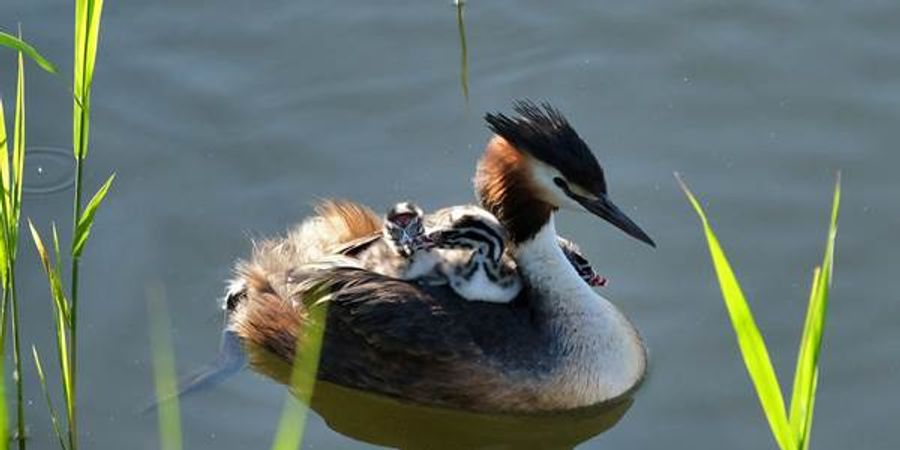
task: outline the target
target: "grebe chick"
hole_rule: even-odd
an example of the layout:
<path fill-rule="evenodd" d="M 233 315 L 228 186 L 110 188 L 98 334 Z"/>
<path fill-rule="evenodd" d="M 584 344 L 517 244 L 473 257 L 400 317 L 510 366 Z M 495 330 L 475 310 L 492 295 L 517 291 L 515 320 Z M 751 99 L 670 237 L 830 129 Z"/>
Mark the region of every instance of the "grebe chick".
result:
<path fill-rule="evenodd" d="M 516 298 L 522 288 L 522 282 L 512 262 L 505 252 L 507 236 L 502 226 L 496 218 L 480 208 L 451 208 L 451 217 L 455 215 L 447 225 L 429 233 L 428 238 L 439 250 L 441 257 L 439 269 L 453 290 L 462 297 L 471 301 L 482 301 L 494 303 L 507 303 Z"/>
<path fill-rule="evenodd" d="M 589 286 L 596 287 L 605 287 L 608 283 L 607 278 L 597 273 L 591 264 L 584 255 L 579 247 L 573 241 L 558 236 L 557 240 L 566 257 L 576 270 L 578 274 Z"/>
<path fill-rule="evenodd" d="M 401 256 L 408 257 L 421 250 L 427 250 L 429 246 L 424 226 L 423 218 L 424 214 L 421 208 L 410 202 L 401 202 L 393 206 L 386 214 L 383 229 L 384 238 Z"/>
<path fill-rule="evenodd" d="M 485 210 L 472 206 L 460 206 L 442 209 L 427 217 L 428 228 L 424 227 L 426 218 L 421 208 L 411 202 L 402 202 L 393 206 L 385 216 L 382 233 L 386 247 L 392 249 L 401 258 L 385 258 L 383 252 L 385 245 L 375 243 L 371 249 L 357 253 L 365 268 L 406 280 L 415 280 L 420 283 L 433 286 L 447 284 L 460 296 L 466 300 L 505 303 L 514 299 L 521 289 L 521 281 L 509 257 L 504 261 L 506 234 L 498 220 Z"/>
<path fill-rule="evenodd" d="M 352 242 L 340 249 L 338 253 L 357 259 L 360 267 L 388 276 L 405 280 L 416 279 L 433 275 L 440 257 L 432 251 L 433 246 L 428 239 L 423 221 L 424 215 L 421 209 L 411 202 L 402 202 L 393 206 L 384 217 L 380 231 Z"/>
<path fill-rule="evenodd" d="M 421 281 L 436 284 L 448 283 L 457 294 L 468 300 L 504 303 L 512 301 L 521 290 L 522 284 L 514 263 L 506 253 L 507 234 L 498 220 L 484 209 L 472 206 L 459 206 L 442 209 L 429 217 L 430 228 L 427 234 L 423 222 L 423 211 L 410 202 L 403 202 L 393 206 L 386 216 L 384 227 L 384 236 L 401 256 L 408 257 L 419 251 L 436 251 L 440 259 L 436 267 L 440 273 L 424 277 Z M 559 236 L 559 244 L 569 261 L 583 279 L 591 286 L 605 286 L 606 280 L 597 274 L 576 244 Z M 400 278 L 411 279 L 416 277 L 405 274 Z"/>

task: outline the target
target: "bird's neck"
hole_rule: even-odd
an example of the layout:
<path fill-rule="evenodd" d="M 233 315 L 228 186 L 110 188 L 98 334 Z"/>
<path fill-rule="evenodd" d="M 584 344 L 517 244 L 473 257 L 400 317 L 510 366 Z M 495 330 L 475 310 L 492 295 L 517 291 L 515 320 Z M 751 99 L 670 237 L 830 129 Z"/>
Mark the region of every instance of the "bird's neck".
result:
<path fill-rule="evenodd" d="M 550 220 L 555 207 L 542 200 L 532 174 L 532 164 L 528 161 L 528 157 L 515 149 L 501 137 L 495 136 L 489 143 L 484 155 L 479 162 L 475 178 L 476 193 L 483 207 L 497 217 L 509 234 L 511 241 L 517 244 L 531 239 Z"/>
<path fill-rule="evenodd" d="M 602 312 L 601 303 L 609 303 L 593 291 L 581 278 L 562 250 L 558 241 L 552 213 L 546 223 L 528 240 L 518 243 L 511 249 L 522 277 L 526 279 L 531 289 L 538 293 L 542 304 L 549 312 L 590 313 Z"/>
<path fill-rule="evenodd" d="M 580 277 L 559 246 L 552 213 L 549 219 L 532 238 L 517 244 L 512 252 L 529 292 L 529 297 L 546 321 L 566 361 L 558 374 L 558 390 L 587 405 L 616 398 L 632 390 L 642 380 L 646 365 L 646 356 L 643 344 L 634 327 L 614 305 L 596 293 Z"/>

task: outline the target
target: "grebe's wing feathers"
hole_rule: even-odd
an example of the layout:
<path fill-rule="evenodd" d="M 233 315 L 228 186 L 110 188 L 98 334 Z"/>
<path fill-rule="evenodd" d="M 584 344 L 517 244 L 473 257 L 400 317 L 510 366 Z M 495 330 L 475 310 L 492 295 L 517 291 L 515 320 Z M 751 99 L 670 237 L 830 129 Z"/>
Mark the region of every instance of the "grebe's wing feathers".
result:
<path fill-rule="evenodd" d="M 335 249 L 334 253 L 346 256 L 355 256 L 364 251 L 370 246 L 382 238 L 384 236 L 380 231 L 366 236 L 360 237 L 344 243 Z"/>
<path fill-rule="evenodd" d="M 445 310 L 439 300 L 417 284 L 381 275 L 371 271 L 348 267 L 339 267 L 298 276 L 288 276 L 299 281 L 292 289 L 292 297 L 301 297 L 314 285 L 331 294 L 327 295 L 329 321 L 325 333 L 329 333 L 328 327 L 340 327 L 364 339 L 371 345 L 383 351 L 406 353 L 412 355 L 426 355 L 432 358 L 462 356 L 458 353 L 478 353 L 479 349 L 473 344 L 473 338 L 458 316 Z"/>
<path fill-rule="evenodd" d="M 491 386 L 462 392 L 454 387 L 461 379 L 469 379 L 480 385 L 480 380 L 496 378 L 487 375 L 490 366 L 481 362 L 485 360 L 483 349 L 462 316 L 446 309 L 442 305 L 464 303 L 457 297 L 451 301 L 441 296 L 454 294 L 448 289 L 434 294 L 416 284 L 360 269 L 338 267 L 307 273 L 292 273 L 287 288 L 292 304 L 298 309 L 305 309 L 303 297 L 323 288 L 327 296 L 305 300 L 322 301 L 327 307 L 327 320 L 318 371 L 319 379 L 358 389 L 408 399 L 440 398 L 439 403 L 475 405 L 496 389 Z M 290 372 L 284 368 L 272 370 L 271 359 L 255 358 L 254 346 L 249 346 L 248 351 L 252 365 L 258 370 L 285 382 Z M 284 354 L 292 352 L 296 341 L 278 339 L 270 348 L 283 349 L 286 344 L 291 346 L 275 360 L 284 360 Z M 270 345 L 269 339 L 262 342 L 263 350 Z M 267 332 L 267 336 L 278 337 L 279 333 Z"/>
<path fill-rule="evenodd" d="M 237 273 L 247 287 L 246 294 L 230 313 L 227 326 L 240 337 L 252 369 L 288 384 L 298 335 L 310 322 L 309 306 L 321 301 L 328 308 L 318 378 L 344 386 L 431 404 L 442 404 L 473 409 L 492 409 L 498 404 L 514 403 L 524 408 L 542 394 L 528 383 L 512 390 L 499 389 L 504 379 L 497 362 L 504 361 L 502 373 L 526 374 L 545 371 L 549 362 L 562 355 L 548 330 L 543 327 L 524 289 L 519 299 L 504 305 L 463 301 L 449 286 L 425 286 L 357 268 L 339 266 L 323 267 L 304 263 L 281 273 L 263 272 L 249 264 Z M 461 390 L 460 383 L 469 387 Z"/>

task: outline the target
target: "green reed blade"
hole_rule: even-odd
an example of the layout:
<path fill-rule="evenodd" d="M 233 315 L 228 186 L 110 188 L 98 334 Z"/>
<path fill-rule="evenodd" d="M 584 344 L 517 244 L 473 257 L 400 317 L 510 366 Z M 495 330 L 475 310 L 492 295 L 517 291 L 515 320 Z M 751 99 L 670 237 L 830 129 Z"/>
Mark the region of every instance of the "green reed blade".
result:
<path fill-rule="evenodd" d="M 56 268 L 61 267 L 61 255 L 57 228 L 55 222 L 52 222 L 52 226 L 51 226 L 53 242 L 54 254 L 56 259 L 55 263 Z"/>
<path fill-rule="evenodd" d="M 73 111 L 73 149 L 76 159 L 80 161 L 86 158 L 88 147 L 90 98 L 90 94 L 98 44 L 100 24 L 103 4 L 103 0 L 75 0 L 75 42 L 73 90 L 74 94 Z"/>
<path fill-rule="evenodd" d="M 159 406 L 156 410 L 159 423 L 159 432 L 160 448 L 164 450 L 181 450 L 181 414 L 178 404 L 178 384 L 175 373 L 175 359 L 172 348 L 172 339 L 169 333 L 172 328 L 166 306 L 165 294 L 161 286 L 155 286 L 148 290 L 147 301 L 147 308 L 150 318 L 150 343 L 153 353 L 153 379 L 156 386 L 156 401 Z"/>
<path fill-rule="evenodd" d="M 3 189 L 4 193 L 10 190 L 10 183 L 11 179 L 10 175 L 9 158 L 8 141 L 5 123 L 5 113 L 2 100 L 0 103 L 0 182 L 3 182 L 0 185 Z"/>
<path fill-rule="evenodd" d="M 818 375 L 819 377 L 818 366 L 813 370 L 811 393 L 808 407 L 806 412 L 807 416 L 805 422 L 806 427 L 803 432 L 802 450 L 809 450 L 810 440 L 810 433 L 813 421 L 813 414 L 815 406 L 815 396 L 818 385 Z"/>
<path fill-rule="evenodd" d="M 2 232 L 2 242 L 0 242 L 0 283 L 5 288 L 7 287 L 8 269 L 8 257 L 10 244 L 10 240 L 8 234 L 9 216 L 8 212 L 11 208 L 9 192 L 10 192 L 10 180 L 9 155 L 6 130 L 4 109 L 2 100 L 0 100 L 0 232 Z M 0 330 L 5 330 L 5 320 L 0 320 Z M 0 314 L 5 319 L 5 314 L 6 308 L 4 303 Z M 6 333 L 0 332 L 0 340 L 1 342 Z"/>
<path fill-rule="evenodd" d="M 99 38 L 99 31 L 103 5 L 103 0 L 75 0 L 75 50 L 76 88 L 81 88 L 75 91 L 81 93 L 89 90 L 93 75 Z"/>
<path fill-rule="evenodd" d="M 711 227 L 701 205 L 681 179 L 676 175 L 678 181 L 702 223 L 718 281 L 738 342 L 742 356 L 775 439 L 782 450 L 796 449 L 797 443 L 785 413 L 783 395 L 769 357 L 767 348 L 731 267 L 722 248 Z"/>
<path fill-rule="evenodd" d="M 59 422 L 58 415 L 52 401 L 47 384 L 45 375 L 42 366 L 40 357 L 36 347 L 32 344 L 32 352 L 35 366 L 48 409 L 50 415 L 52 427 L 59 441 L 60 446 L 63 450 L 67 449 L 63 434 L 60 427 Z"/>
<path fill-rule="evenodd" d="M 25 128 L 25 81 L 23 52 L 18 52 L 18 70 L 16 106 L 14 123 L 15 134 L 13 140 L 12 169 L 12 185 L 10 189 L 11 206 L 9 219 L 10 241 L 13 245 L 9 249 L 14 261 L 18 239 L 19 218 L 21 209 L 24 172 L 24 164 L 26 137 Z"/>
<path fill-rule="evenodd" d="M 18 374 L 22 373 L 22 359 L 20 335 L 19 307 L 17 293 L 15 268 L 19 228 L 19 213 L 21 209 L 21 190 L 24 165 L 25 139 L 25 81 L 23 52 L 19 51 L 17 55 L 17 70 L 16 103 L 14 121 L 13 152 L 13 163 L 9 190 L 3 193 L 8 206 L 5 212 L 5 252 L 7 275 L 4 295 L 9 295 L 10 305 L 14 371 Z M 24 379 L 20 376 L 15 378 L 17 421 L 17 436 L 19 449 L 25 450 L 25 418 Z"/>
<path fill-rule="evenodd" d="M 463 95 L 466 102 L 468 103 L 469 99 L 469 83 L 468 56 L 464 17 L 464 0 L 455 0 L 457 25 L 460 43 L 460 82 Z"/>
<path fill-rule="evenodd" d="M 76 258 L 80 256 L 87 241 L 96 211 L 105 197 L 111 185 L 115 178 L 115 174 L 112 174 L 97 192 L 87 205 L 78 221 L 73 239 L 72 255 Z"/>
<path fill-rule="evenodd" d="M 6 404 L 5 373 L 5 369 L 4 358 L 0 358 L 0 448 L 8 448 L 9 439 L 8 432 L 8 416 Z"/>
<path fill-rule="evenodd" d="M 69 305 L 63 290 L 61 275 L 59 271 L 59 257 L 58 238 L 55 226 L 53 228 L 53 238 L 56 264 L 55 265 L 39 233 L 36 229 L 30 219 L 28 222 L 32 237 L 41 263 L 47 277 L 55 307 L 61 314 L 64 321 L 65 328 L 68 328 L 69 322 Z"/>
<path fill-rule="evenodd" d="M 62 264 L 58 232 L 55 223 L 52 223 L 51 230 L 52 239 L 55 258 L 54 268 L 50 282 L 54 297 L 57 301 L 57 305 L 67 329 L 72 328 L 71 307 L 63 289 L 62 278 L 60 271 Z"/>
<path fill-rule="evenodd" d="M 294 396 L 289 396 L 286 400 L 273 443 L 272 450 L 292 450 L 299 449 L 304 435 L 307 415 L 312 396 L 317 374 L 327 315 L 327 302 L 323 300 L 328 296 L 323 288 L 314 288 L 304 297 L 304 304 L 308 305 L 309 315 L 303 329 L 298 335 L 294 362 L 291 374 L 291 390 Z"/>
<path fill-rule="evenodd" d="M 36 63 L 40 67 L 47 72 L 55 74 L 57 71 L 54 65 L 44 57 L 31 45 L 19 38 L 4 32 L 0 31 L 0 45 L 12 48 L 26 55 Z"/>
<path fill-rule="evenodd" d="M 817 362 L 822 329 L 825 315 L 825 302 L 819 291 L 822 278 L 822 271 L 820 267 L 815 267 L 803 330 L 798 353 L 793 382 L 789 416 L 791 427 L 801 447 L 804 441 L 807 420 L 811 415 L 811 399 L 813 380 L 817 372 Z"/>
<path fill-rule="evenodd" d="M 56 334 L 57 355 L 68 421 L 74 414 L 72 376 L 69 360 L 69 346 L 67 332 L 69 326 L 68 313 L 68 302 L 63 291 L 60 273 L 58 264 L 54 265 L 38 232 L 29 219 L 28 224 L 36 248 L 50 286 L 51 296 L 54 303 L 54 322 Z M 54 226 L 54 240 L 57 239 Z M 55 249 L 58 257 L 58 248 Z"/>
<path fill-rule="evenodd" d="M 73 83 L 73 153 L 76 160 L 75 191 L 73 202 L 73 236 L 69 298 L 71 299 L 69 311 L 69 324 L 68 333 L 71 345 L 67 356 L 71 367 L 71 412 L 68 424 L 69 445 L 71 450 L 77 450 L 78 442 L 76 407 L 78 364 L 78 292 L 80 254 L 86 240 L 88 230 L 84 229 L 82 209 L 83 171 L 83 163 L 88 153 L 90 121 L 90 96 L 97 51 L 103 5 L 103 0 L 75 0 L 75 9 Z M 83 229 L 79 233 L 79 223 Z M 87 221 L 88 229 L 91 221 Z M 76 237 L 81 238 L 76 243 Z"/>
<path fill-rule="evenodd" d="M 838 174 L 833 199 L 825 251 L 821 268 L 815 268 L 807 312 L 796 365 L 790 409 L 790 423 L 801 447 L 806 448 L 808 445 L 818 373 L 818 361 L 827 310 L 827 305 L 833 270 L 834 248 L 837 230 L 837 222 L 840 200 L 840 175 Z"/>

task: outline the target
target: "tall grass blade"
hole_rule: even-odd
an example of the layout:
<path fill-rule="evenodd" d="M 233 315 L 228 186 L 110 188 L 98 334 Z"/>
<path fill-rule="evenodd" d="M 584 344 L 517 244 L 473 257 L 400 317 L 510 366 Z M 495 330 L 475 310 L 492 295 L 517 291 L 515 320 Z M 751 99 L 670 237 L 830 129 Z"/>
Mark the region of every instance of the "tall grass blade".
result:
<path fill-rule="evenodd" d="M 300 448 L 304 435 L 307 415 L 317 375 L 322 342 L 327 314 L 327 301 L 323 301 L 326 294 L 323 288 L 312 289 L 304 300 L 310 313 L 307 324 L 298 336 L 295 358 L 291 374 L 291 389 L 293 396 L 286 399 L 283 411 L 271 450 L 295 450 Z"/>
<path fill-rule="evenodd" d="M 177 384 L 173 351 L 170 335 L 171 326 L 165 303 L 165 297 L 161 287 L 156 287 L 150 290 L 148 297 L 148 308 L 151 324 L 151 344 L 153 356 L 154 376 L 158 408 L 157 409 L 161 448 L 165 450 L 180 450 L 182 446 L 181 419 L 177 391 Z"/>
<path fill-rule="evenodd" d="M 0 448 L 7 449 L 9 444 L 8 427 L 8 416 L 6 402 L 6 394 L 5 383 L 6 379 L 5 374 L 5 369 L 4 358 L 0 358 Z"/>
<path fill-rule="evenodd" d="M 107 194 L 110 187 L 115 178 L 115 174 L 112 174 L 100 188 L 87 205 L 77 223 L 73 240 L 73 245 L 72 254 L 75 258 L 80 256 L 88 239 L 95 215 L 98 208 Z"/>
<path fill-rule="evenodd" d="M 817 371 L 818 343 L 814 342 L 816 338 L 814 334 L 819 333 L 818 341 L 820 342 L 823 323 L 814 323 L 818 321 L 824 321 L 824 312 L 825 304 L 819 292 L 820 282 L 822 278 L 822 271 L 820 267 L 816 267 L 814 271 L 801 340 L 798 353 L 793 382 L 792 393 L 789 416 L 791 427 L 802 447 L 806 425 L 806 421 L 809 416 L 810 396 L 814 377 Z"/>
<path fill-rule="evenodd" d="M 67 357 L 69 361 L 71 380 L 69 403 L 70 416 L 68 433 L 70 450 L 76 450 L 78 446 L 76 404 L 77 400 L 78 326 L 78 292 L 80 255 L 87 238 L 87 230 L 77 230 L 82 221 L 83 162 L 87 155 L 89 142 L 90 98 L 100 30 L 100 23 L 104 0 L 75 0 L 75 21 L 73 79 L 73 151 L 76 161 L 75 190 L 73 202 L 73 243 L 72 248 L 70 302 L 69 318 L 70 324 L 69 329 L 70 349 Z M 80 236 L 80 243 L 74 241 L 76 236 Z"/>
<path fill-rule="evenodd" d="M 59 258 L 58 237 L 55 226 L 53 228 L 54 247 L 56 264 L 55 265 L 39 233 L 36 229 L 30 219 L 28 222 L 31 235 L 38 253 L 41 264 L 45 271 L 51 291 L 51 295 L 55 306 L 62 316 L 64 328 L 68 328 L 69 322 L 69 305 L 63 290 L 61 275 L 59 271 Z"/>
<path fill-rule="evenodd" d="M 26 55 L 36 63 L 40 67 L 47 72 L 55 74 L 57 70 L 54 64 L 41 55 L 34 47 L 21 39 L 17 37 L 4 32 L 0 31 L 0 45 L 12 48 Z"/>
<path fill-rule="evenodd" d="M 467 44 L 464 19 L 464 0 L 455 0 L 456 15 L 458 32 L 460 43 L 460 80 L 462 92 L 464 96 L 465 101 L 469 102 L 469 81 L 468 58 Z"/>
<path fill-rule="evenodd" d="M 17 436 L 19 449 L 25 450 L 25 434 L 24 387 L 20 333 L 19 308 L 17 294 L 15 264 L 18 244 L 19 222 L 19 213 L 21 209 L 21 197 L 24 163 L 25 141 L 25 88 L 24 57 L 21 51 L 17 53 L 17 80 L 12 163 L 9 189 L 4 189 L 4 203 L 9 206 L 4 212 L 4 233 L 6 266 L 7 272 L 3 295 L 10 300 L 11 326 L 13 341 L 13 358 L 15 374 L 17 421 Z"/>
<path fill-rule="evenodd" d="M 59 441 L 60 448 L 64 450 L 67 448 L 64 435 L 60 427 L 60 422 L 55 408 L 52 401 L 47 384 L 45 375 L 42 366 L 40 357 L 36 347 L 32 344 L 32 352 L 35 366 L 48 409 L 50 415 L 52 427 Z"/>
<path fill-rule="evenodd" d="M 54 251 L 56 255 L 56 264 L 54 264 L 38 232 L 29 219 L 29 229 L 50 286 L 51 294 L 54 306 L 54 321 L 56 336 L 57 361 L 59 366 L 67 420 L 71 433 L 71 425 L 75 412 L 73 398 L 74 391 L 73 387 L 72 370 L 69 357 L 69 343 L 67 331 L 69 327 L 69 304 L 63 291 L 59 266 L 59 257 L 58 238 L 55 225 L 53 229 Z M 66 448 L 73 450 L 73 445 L 70 432 L 70 439 Z"/>
<path fill-rule="evenodd" d="M 73 149 L 77 160 L 82 160 L 86 157 L 88 148 L 90 99 L 90 94 L 98 44 L 101 17 L 103 4 L 103 0 L 75 0 L 75 41 L 73 90 L 75 94 L 73 116 Z"/>
<path fill-rule="evenodd" d="M 55 222 L 52 222 L 52 226 L 51 226 L 53 242 L 54 254 L 56 258 L 55 261 L 55 265 L 57 269 L 61 267 L 62 262 L 61 261 L 61 255 L 59 242 L 58 231 Z"/>
<path fill-rule="evenodd" d="M 4 106 L 3 105 L 2 98 L 0 98 L 0 178 L 4 191 L 10 191 L 11 181 L 9 163 L 8 138 L 5 123 L 6 123 Z"/>
<path fill-rule="evenodd" d="M 812 381 L 811 394 L 808 407 L 806 413 L 805 426 L 803 433 L 802 450 L 808 450 L 810 443 L 810 433 L 813 421 L 813 414 L 815 406 L 815 395 L 818 385 L 818 375 L 819 377 L 818 367 L 816 367 L 813 372 Z"/>
<path fill-rule="evenodd" d="M 712 229 L 700 204 L 681 179 L 677 177 L 678 181 L 702 223 L 720 287 L 738 341 L 742 356 L 775 439 L 782 450 L 795 449 L 797 442 L 785 412 L 783 395 L 770 360 L 764 340 L 757 326 L 737 280 L 722 248 Z"/>
<path fill-rule="evenodd" d="M 811 290 L 795 371 L 790 409 L 790 423 L 801 447 L 805 449 L 808 445 L 818 373 L 818 361 L 827 310 L 828 298 L 833 270 L 834 248 L 837 230 L 837 222 L 840 199 L 840 177 L 838 173 L 833 200 L 825 251 L 821 268 L 815 269 Z"/>
<path fill-rule="evenodd" d="M 14 124 L 15 132 L 13 144 L 12 165 L 12 186 L 9 192 L 11 207 L 8 219 L 10 234 L 10 253 L 14 258 L 18 241 L 19 218 L 21 209 L 24 172 L 24 162 L 26 138 L 25 129 L 25 88 L 24 59 L 21 51 L 18 55 L 18 69 L 16 106 Z"/>
<path fill-rule="evenodd" d="M 12 207 L 10 203 L 11 180 L 8 142 L 5 123 L 5 114 L 2 99 L 0 99 L 0 232 L 2 232 L 2 241 L 0 247 L 0 280 L 4 289 L 4 298 L 0 315 L 4 319 L 0 321 L 0 344 L 5 340 L 5 319 L 7 296 L 8 298 L 7 282 L 9 267 L 8 249 L 10 248 L 10 240 L 8 234 L 8 218 Z"/>

